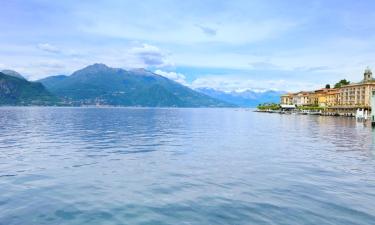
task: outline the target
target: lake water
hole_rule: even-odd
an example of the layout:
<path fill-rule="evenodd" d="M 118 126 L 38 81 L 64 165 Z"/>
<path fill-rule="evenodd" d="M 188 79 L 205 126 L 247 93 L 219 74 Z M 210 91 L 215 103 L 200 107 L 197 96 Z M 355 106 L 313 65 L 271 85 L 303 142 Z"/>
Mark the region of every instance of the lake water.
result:
<path fill-rule="evenodd" d="M 243 109 L 160 109 L 126 108 L 0 108 L 0 225 L 25 224 L 166 224 L 192 224 L 197 225 L 238 224 L 312 224 L 375 224 L 375 133 L 369 124 L 357 123 L 353 118 L 346 118 L 256 113 Z"/>

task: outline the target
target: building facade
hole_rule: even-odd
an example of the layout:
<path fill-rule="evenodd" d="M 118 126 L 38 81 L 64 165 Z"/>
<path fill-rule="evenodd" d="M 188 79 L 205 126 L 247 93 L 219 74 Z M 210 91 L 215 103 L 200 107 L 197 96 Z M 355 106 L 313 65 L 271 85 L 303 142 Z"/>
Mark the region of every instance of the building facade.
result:
<path fill-rule="evenodd" d="M 362 107 L 366 108 L 371 106 L 371 98 L 372 92 L 375 88 L 375 80 L 373 79 L 373 75 L 370 69 L 366 69 L 364 73 L 364 77 L 362 81 L 358 83 L 355 83 L 343 86 L 339 89 L 339 101 L 338 105 L 342 106 L 357 107 Z"/>
<path fill-rule="evenodd" d="M 363 83 L 359 83 L 347 85 L 341 88 L 340 89 L 339 105 L 344 106 L 370 107 L 371 105 L 371 98 L 372 92 L 375 88 L 375 82 L 365 82 Z"/>
<path fill-rule="evenodd" d="M 325 89 L 320 89 L 315 91 L 314 101 L 312 103 L 313 105 L 321 107 L 325 107 L 334 106 L 338 104 L 339 92 L 339 90 L 335 88 L 323 88 Z"/>
<path fill-rule="evenodd" d="M 335 89 L 331 90 L 331 91 L 327 93 L 326 106 L 331 107 L 333 107 L 339 105 L 339 103 L 340 93 L 338 89 Z"/>
<path fill-rule="evenodd" d="M 374 90 L 375 92 L 375 81 L 372 73 L 370 69 L 366 69 L 363 76 L 363 80 L 361 82 L 345 85 L 339 88 L 327 88 L 321 89 L 311 92 L 302 91 L 297 93 L 292 93 L 281 96 L 281 103 L 286 105 L 307 106 L 318 106 L 328 108 L 344 108 L 348 109 L 365 108 L 371 108 L 371 97 Z"/>
<path fill-rule="evenodd" d="M 306 106 L 311 104 L 310 101 L 310 99 L 312 92 L 308 92 L 302 91 L 293 95 L 292 102 L 293 105 L 300 106 Z"/>
<path fill-rule="evenodd" d="M 293 95 L 294 94 L 291 93 L 287 94 L 281 95 L 281 104 L 286 105 L 293 105 Z"/>

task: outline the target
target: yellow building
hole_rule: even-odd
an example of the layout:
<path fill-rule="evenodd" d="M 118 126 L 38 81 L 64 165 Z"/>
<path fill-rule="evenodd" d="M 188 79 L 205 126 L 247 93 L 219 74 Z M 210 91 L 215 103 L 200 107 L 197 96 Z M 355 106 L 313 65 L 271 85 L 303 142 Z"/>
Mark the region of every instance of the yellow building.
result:
<path fill-rule="evenodd" d="M 315 106 L 326 107 L 329 109 L 342 111 L 343 110 L 347 110 L 351 111 L 355 110 L 359 108 L 365 109 L 369 109 L 371 105 L 371 97 L 372 91 L 375 91 L 375 79 L 373 79 L 372 73 L 370 69 L 366 69 L 364 73 L 364 77 L 362 81 L 357 83 L 354 83 L 337 88 L 327 88 L 321 89 L 311 92 L 303 91 L 296 93 L 292 93 L 286 94 L 281 96 L 281 104 L 289 105 L 304 106 Z"/>
<path fill-rule="evenodd" d="M 315 91 L 315 93 L 313 105 L 319 106 L 321 107 L 325 107 L 338 105 L 339 95 L 339 90 L 337 89 L 323 88 L 325 89 L 320 89 Z"/>
<path fill-rule="evenodd" d="M 321 94 L 318 95 L 318 100 L 317 104 L 318 103 L 317 105 L 321 107 L 326 107 L 327 105 L 327 97 L 326 93 L 323 93 Z"/>
<path fill-rule="evenodd" d="M 329 107 L 335 106 L 339 105 L 339 101 L 340 93 L 338 89 L 332 89 L 331 91 L 327 93 L 326 98 L 327 98 L 326 101 L 326 105 Z"/>
<path fill-rule="evenodd" d="M 372 76 L 372 73 L 370 69 L 366 69 L 364 74 L 364 78 L 361 82 L 357 83 L 355 83 L 343 86 L 344 87 L 339 88 L 339 105 L 341 106 L 356 107 L 370 107 L 371 105 L 371 94 L 374 89 L 375 91 L 375 81 Z"/>

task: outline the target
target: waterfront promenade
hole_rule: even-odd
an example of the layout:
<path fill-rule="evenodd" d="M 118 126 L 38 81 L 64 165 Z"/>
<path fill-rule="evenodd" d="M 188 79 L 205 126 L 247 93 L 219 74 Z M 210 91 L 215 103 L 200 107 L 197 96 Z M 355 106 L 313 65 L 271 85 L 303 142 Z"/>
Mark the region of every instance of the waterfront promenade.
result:
<path fill-rule="evenodd" d="M 362 81 L 356 83 L 352 83 L 344 79 L 335 84 L 333 88 L 328 84 L 324 88 L 312 91 L 302 91 L 294 93 L 289 93 L 285 94 L 280 97 L 280 104 L 264 104 L 259 106 L 257 111 L 262 112 L 290 113 L 307 114 L 319 115 L 340 116 L 357 116 L 359 114 L 366 118 L 370 116 L 372 103 L 375 96 L 375 80 L 372 72 L 368 67 L 364 72 Z"/>

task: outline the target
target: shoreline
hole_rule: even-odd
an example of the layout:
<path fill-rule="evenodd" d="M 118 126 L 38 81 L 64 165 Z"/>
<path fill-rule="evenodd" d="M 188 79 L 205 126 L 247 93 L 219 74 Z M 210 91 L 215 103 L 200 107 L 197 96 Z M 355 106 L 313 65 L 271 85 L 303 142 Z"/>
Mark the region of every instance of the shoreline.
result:
<path fill-rule="evenodd" d="M 291 114 L 302 115 L 306 115 L 323 116 L 342 117 L 350 117 L 355 118 L 356 116 L 355 114 L 351 113 L 346 113 L 328 112 L 323 112 L 307 110 L 297 110 L 291 111 L 273 110 L 260 110 L 258 109 L 253 112 L 266 113 L 271 113 L 286 114 L 293 115 Z M 367 119 L 365 118 L 360 118 L 365 120 Z"/>

